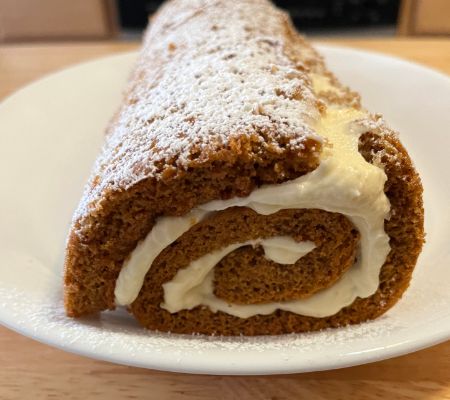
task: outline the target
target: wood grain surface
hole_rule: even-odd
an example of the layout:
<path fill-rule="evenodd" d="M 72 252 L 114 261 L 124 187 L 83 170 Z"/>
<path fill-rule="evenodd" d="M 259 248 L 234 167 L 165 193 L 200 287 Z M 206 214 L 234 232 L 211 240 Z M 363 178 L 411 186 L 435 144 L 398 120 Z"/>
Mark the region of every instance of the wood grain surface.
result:
<path fill-rule="evenodd" d="M 109 399 L 213 399 L 272 400 L 295 399 L 359 399 L 363 400 L 388 399 L 409 399 L 436 400 L 450 399 L 450 341 L 406 356 L 362 366 L 323 372 L 274 376 L 255 376 L 245 377 L 190 375 L 166 373 L 116 365 L 92 360 L 55 349 L 19 335 L 0 326 L 0 400 L 33 399 Z M 137 49 L 138 43 L 103 42 L 99 43 L 83 43 L 10 46 L 0 47 L 0 99 L 33 80 L 63 67 L 90 59 L 120 52 Z M 421 39 L 347 40 L 326 40 L 327 43 L 383 52 L 421 63 L 440 70 L 445 73 L 450 74 L 450 39 Z"/>

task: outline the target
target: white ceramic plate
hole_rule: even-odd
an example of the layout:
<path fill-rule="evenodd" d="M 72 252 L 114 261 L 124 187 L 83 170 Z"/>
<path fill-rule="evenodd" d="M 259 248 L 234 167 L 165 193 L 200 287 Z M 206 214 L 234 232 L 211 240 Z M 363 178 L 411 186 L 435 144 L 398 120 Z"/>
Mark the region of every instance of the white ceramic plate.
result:
<path fill-rule="evenodd" d="M 119 363 L 162 370 L 218 374 L 262 374 L 285 373 L 330 369 L 375 361 L 414 351 L 450 338 L 450 205 L 449 153 L 450 145 L 450 79 L 429 69 L 390 57 L 354 50 L 321 46 L 331 68 L 343 81 L 362 94 L 365 105 L 371 110 L 383 113 L 391 125 L 398 130 L 421 174 L 425 189 L 427 243 L 421 256 L 410 289 L 398 305 L 378 320 L 357 326 L 308 334 L 250 338 L 211 338 L 149 333 L 143 329 L 123 310 L 105 313 L 97 318 L 74 320 L 65 317 L 62 304 L 61 279 L 65 240 L 72 214 L 81 195 L 82 189 L 103 139 L 103 130 L 120 100 L 120 94 L 136 54 L 131 53 L 105 58 L 73 67 L 47 77 L 21 90 L 0 104 L 0 322 L 24 335 L 71 352 Z"/>

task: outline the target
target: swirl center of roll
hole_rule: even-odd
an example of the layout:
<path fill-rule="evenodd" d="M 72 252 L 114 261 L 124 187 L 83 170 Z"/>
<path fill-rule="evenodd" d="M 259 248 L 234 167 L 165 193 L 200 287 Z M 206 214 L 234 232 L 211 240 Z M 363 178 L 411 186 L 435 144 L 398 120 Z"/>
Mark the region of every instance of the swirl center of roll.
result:
<path fill-rule="evenodd" d="M 172 313 L 180 311 L 184 309 L 191 309 L 200 305 L 207 305 L 214 310 L 222 309 L 224 307 L 231 307 L 225 302 L 214 295 L 214 272 L 213 268 L 226 256 L 235 250 L 247 246 L 254 246 L 261 245 L 264 250 L 266 258 L 280 264 L 293 264 L 314 249 L 316 246 L 312 241 L 298 242 L 289 237 L 279 236 L 274 238 L 251 240 L 244 242 L 231 244 L 221 249 L 207 254 L 192 262 L 187 268 L 179 270 L 175 277 L 169 282 L 163 285 L 165 295 L 162 307 Z"/>
<path fill-rule="evenodd" d="M 391 207 L 384 191 L 386 175 L 380 167 L 368 163 L 358 151 L 359 136 L 369 129 L 361 121 L 368 116 L 364 112 L 350 108 L 328 107 L 325 116 L 317 121 L 315 128 L 327 141 L 322 152 L 320 165 L 313 171 L 294 180 L 275 185 L 263 186 L 253 191 L 248 197 L 213 201 L 199 207 L 182 217 L 165 217 L 160 219 L 146 238 L 139 244 L 123 267 L 116 285 L 115 295 L 117 304 L 130 304 L 137 298 L 147 273 L 159 254 L 204 218 L 213 213 L 233 207 L 248 208 L 261 215 L 271 215 L 283 210 L 316 209 L 343 215 L 353 224 L 360 236 L 356 259 L 353 265 L 331 286 L 323 285 L 323 289 L 306 298 L 300 298 L 254 304 L 232 304 L 205 293 L 200 303 L 214 311 L 221 311 L 243 318 L 259 314 L 269 314 L 279 309 L 310 316 L 323 317 L 332 315 L 359 297 L 368 297 L 376 291 L 379 283 L 379 272 L 390 250 L 389 239 L 384 230 L 384 223 Z M 171 283 L 180 282 L 172 275 L 165 283 L 164 304 L 168 304 L 167 299 L 178 294 L 171 292 Z M 186 271 L 178 271 L 187 281 L 192 274 L 189 264 L 185 266 Z M 225 252 L 216 262 L 229 252 L 225 243 L 219 251 Z M 242 246 L 243 241 L 233 245 Z"/>

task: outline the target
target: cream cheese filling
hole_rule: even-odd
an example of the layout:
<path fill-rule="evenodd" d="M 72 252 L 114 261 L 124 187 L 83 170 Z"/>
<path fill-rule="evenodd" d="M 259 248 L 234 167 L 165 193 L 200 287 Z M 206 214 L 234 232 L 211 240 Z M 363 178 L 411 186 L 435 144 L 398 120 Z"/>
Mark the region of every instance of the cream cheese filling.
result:
<path fill-rule="evenodd" d="M 198 279 L 194 279 L 195 271 L 203 258 L 214 254 L 205 255 L 177 273 L 173 280 L 164 284 L 164 302 L 162 306 L 172 312 L 192 308 L 199 305 L 207 306 L 213 311 L 220 311 L 243 318 L 259 314 L 269 314 L 278 309 L 315 317 L 323 317 L 332 315 L 351 303 L 358 297 L 368 297 L 377 290 L 379 283 L 379 272 L 390 250 L 389 239 L 384 230 L 384 220 L 389 216 L 390 204 L 384 192 L 386 176 L 382 169 L 365 161 L 358 151 L 359 136 L 367 130 L 358 120 L 367 116 L 364 112 L 349 108 L 329 107 L 325 116 L 320 119 L 314 127 L 319 135 L 328 140 L 322 152 L 320 165 L 313 171 L 299 178 L 280 184 L 263 186 L 253 191 L 248 197 L 214 201 L 200 206 L 185 216 L 160 218 L 150 233 L 136 248 L 124 264 L 116 284 L 115 293 L 116 303 L 120 305 L 130 305 L 137 297 L 152 263 L 160 252 L 209 213 L 235 206 L 248 207 L 261 214 L 268 215 L 283 209 L 313 208 L 343 214 L 355 225 L 361 236 L 357 261 L 333 286 L 322 290 L 308 298 L 293 301 L 246 305 L 229 304 L 212 295 L 212 268 L 206 273 L 199 274 Z M 190 280 L 189 288 L 184 295 L 179 295 L 179 282 Z"/>
<path fill-rule="evenodd" d="M 220 262 L 225 256 L 237 249 L 244 246 L 250 245 L 255 246 L 260 244 L 263 248 L 265 253 L 265 257 L 281 264 L 293 264 L 316 247 L 314 243 L 309 241 L 301 242 L 295 242 L 291 237 L 285 237 L 279 236 L 267 239 L 253 240 L 229 245 L 219 250 L 207 254 L 192 262 L 188 268 L 179 270 L 174 278 L 169 282 L 163 285 L 165 295 L 164 302 L 161 307 L 172 313 L 180 311 L 184 309 L 191 309 L 199 305 L 203 305 L 207 306 L 214 311 L 228 307 L 226 303 L 215 296 L 213 283 L 214 277 L 214 266 Z"/>

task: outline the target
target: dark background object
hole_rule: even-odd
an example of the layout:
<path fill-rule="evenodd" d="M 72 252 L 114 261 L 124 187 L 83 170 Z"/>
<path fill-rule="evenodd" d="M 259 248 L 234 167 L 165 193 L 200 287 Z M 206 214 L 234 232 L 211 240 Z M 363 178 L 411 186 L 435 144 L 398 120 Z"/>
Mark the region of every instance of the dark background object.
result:
<path fill-rule="evenodd" d="M 310 31 L 341 28 L 352 28 L 388 26 L 392 26 L 396 24 L 399 7 L 399 0 L 279 0 L 275 2 L 278 6 L 287 10 L 291 15 L 296 26 L 303 31 Z M 155 11 L 163 1 L 153 0 L 117 0 L 121 26 L 127 30 L 141 30 L 147 25 L 147 16 Z"/>

